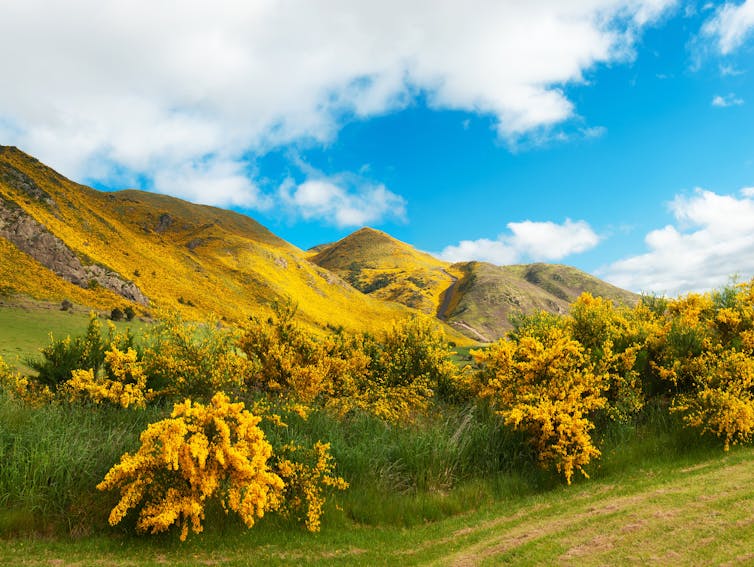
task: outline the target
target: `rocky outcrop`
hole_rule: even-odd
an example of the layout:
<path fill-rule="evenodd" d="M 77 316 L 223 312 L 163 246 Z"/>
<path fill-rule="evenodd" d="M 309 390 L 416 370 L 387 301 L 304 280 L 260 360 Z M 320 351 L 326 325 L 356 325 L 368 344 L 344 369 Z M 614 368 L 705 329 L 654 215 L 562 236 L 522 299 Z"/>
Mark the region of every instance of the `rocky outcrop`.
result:
<path fill-rule="evenodd" d="M 0 162 L 0 182 L 28 196 L 33 199 L 44 203 L 49 206 L 56 206 L 55 202 L 49 194 L 38 186 L 34 180 L 24 173 L 4 162 Z"/>
<path fill-rule="evenodd" d="M 81 287 L 86 288 L 97 285 L 110 290 L 126 299 L 147 305 L 149 300 L 134 283 L 123 278 L 117 273 L 99 265 L 84 265 L 76 254 L 60 239 L 51 233 L 41 224 L 29 215 L 14 202 L 0 198 L 0 236 L 10 241 L 20 250 L 33 258 L 62 278 Z"/>

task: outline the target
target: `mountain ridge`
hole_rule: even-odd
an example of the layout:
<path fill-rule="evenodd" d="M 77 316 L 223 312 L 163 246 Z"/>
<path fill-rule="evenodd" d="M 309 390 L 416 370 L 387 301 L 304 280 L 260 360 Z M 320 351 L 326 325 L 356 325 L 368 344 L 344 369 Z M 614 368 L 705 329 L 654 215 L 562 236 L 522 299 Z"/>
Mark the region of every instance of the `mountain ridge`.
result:
<path fill-rule="evenodd" d="M 233 322 L 252 316 L 267 316 L 278 303 L 294 300 L 304 323 L 318 330 L 330 326 L 375 333 L 394 320 L 423 313 L 436 318 L 453 340 L 489 342 L 504 335 L 510 327 L 511 314 L 541 309 L 562 313 L 583 290 L 631 304 L 639 296 L 616 288 L 572 267 L 544 264 L 497 266 L 480 262 L 448 263 L 376 229 L 364 227 L 338 241 L 304 251 L 282 239 L 247 215 L 211 206 L 195 204 L 169 196 L 132 189 L 104 192 L 70 181 L 35 158 L 14 147 L 0 147 L 0 293 L 20 293 L 47 300 L 67 299 L 102 310 L 129 303 L 143 311 L 168 307 L 195 318 L 213 315 Z"/>
<path fill-rule="evenodd" d="M 317 247 L 318 252 L 310 257 L 312 261 L 332 271 L 365 293 L 420 309 L 451 325 L 474 340 L 489 342 L 504 335 L 512 326 L 511 318 L 517 314 L 542 310 L 557 313 L 565 313 L 569 305 L 584 291 L 624 304 L 634 304 L 638 299 L 637 295 L 609 284 L 570 266 L 540 263 L 502 266 L 477 261 L 449 263 L 423 252 L 380 231 L 368 228 L 362 228 L 337 242 Z"/>
<path fill-rule="evenodd" d="M 198 318 L 211 315 L 237 322 L 251 315 L 268 316 L 277 304 L 291 299 L 298 303 L 299 317 L 309 326 L 322 329 L 329 325 L 354 330 L 379 331 L 391 321 L 409 316 L 415 312 L 400 304 L 386 303 L 362 294 L 333 274 L 309 262 L 304 252 L 280 238 L 246 215 L 204 205 L 198 205 L 167 196 L 133 190 L 103 192 L 72 182 L 17 148 L 0 147 L 0 231 L 4 231 L 0 244 L 2 289 L 7 293 L 18 292 L 42 299 L 67 299 L 103 310 L 130 302 L 140 309 L 167 308 L 178 310 L 187 317 Z M 65 273 L 54 258 L 44 256 L 52 241 L 69 264 L 81 264 L 82 273 Z M 143 303 L 121 294 L 113 279 L 134 285 L 144 297 Z"/>

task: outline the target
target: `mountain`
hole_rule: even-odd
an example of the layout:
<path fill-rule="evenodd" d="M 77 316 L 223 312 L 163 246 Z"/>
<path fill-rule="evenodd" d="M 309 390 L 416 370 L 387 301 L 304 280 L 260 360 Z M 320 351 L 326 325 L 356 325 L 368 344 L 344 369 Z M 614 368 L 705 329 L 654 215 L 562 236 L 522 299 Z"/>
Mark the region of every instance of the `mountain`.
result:
<path fill-rule="evenodd" d="M 335 273 L 361 291 L 382 299 L 396 301 L 435 315 L 474 340 L 489 342 L 503 335 L 512 327 L 510 316 L 542 310 L 557 313 L 566 313 L 570 303 L 584 291 L 624 304 L 634 304 L 639 296 L 609 284 L 572 267 L 548 264 L 497 266 L 482 262 L 466 262 L 450 264 L 418 250 L 380 231 L 364 228 L 335 243 L 313 249 L 311 261 Z"/>
<path fill-rule="evenodd" d="M 40 299 L 61 300 L 65 298 L 83 305 L 104 309 L 130 304 L 143 313 L 154 308 L 175 308 L 188 317 L 203 317 L 211 313 L 228 320 L 241 320 L 252 314 L 268 316 L 274 303 L 293 299 L 298 305 L 298 313 L 304 323 L 319 328 L 328 324 L 354 330 L 376 330 L 414 311 L 400 304 L 385 302 L 360 292 L 332 273 L 308 260 L 305 252 L 284 241 L 247 216 L 213 207 L 193 204 L 172 197 L 132 190 L 105 193 L 72 182 L 15 147 L 0 147 L 0 293 L 24 293 Z"/>
<path fill-rule="evenodd" d="M 473 338 L 485 342 L 500 336 L 512 328 L 511 317 L 520 314 L 528 314 L 538 311 L 544 311 L 561 314 L 567 313 L 569 305 L 583 292 L 609 299 L 618 304 L 633 305 L 639 300 L 637 295 L 609 284 L 575 268 L 563 265 L 541 264 L 498 266 L 483 262 L 466 262 L 453 265 L 464 274 L 449 292 L 448 309 L 443 315 L 446 322 Z"/>
<path fill-rule="evenodd" d="M 447 263 L 420 251 L 380 231 L 369 228 L 363 228 L 335 243 L 311 249 L 318 252 L 310 258 L 312 262 L 337 274 L 363 293 L 385 300 L 395 301 L 436 316 L 441 303 L 443 293 L 462 275 Z"/>
<path fill-rule="evenodd" d="M 421 312 L 437 317 L 452 339 L 461 342 L 495 340 L 511 328 L 510 315 L 538 310 L 565 313 L 569 303 L 584 291 L 622 303 L 634 303 L 638 297 L 568 266 L 541 264 L 502 267 L 480 262 L 447 263 L 375 229 L 363 228 L 341 240 L 304 252 L 274 234 L 246 215 L 157 194 L 133 190 L 102 192 L 73 182 L 14 147 L 0 146 L 0 294 L 21 293 L 40 299 L 59 301 L 65 299 L 102 310 L 130 305 L 143 315 L 162 308 L 177 309 L 190 318 L 204 318 L 211 314 L 229 321 L 240 321 L 251 315 L 268 316 L 276 303 L 295 301 L 301 322 L 317 330 L 329 325 L 355 331 L 378 332 L 395 320 Z"/>

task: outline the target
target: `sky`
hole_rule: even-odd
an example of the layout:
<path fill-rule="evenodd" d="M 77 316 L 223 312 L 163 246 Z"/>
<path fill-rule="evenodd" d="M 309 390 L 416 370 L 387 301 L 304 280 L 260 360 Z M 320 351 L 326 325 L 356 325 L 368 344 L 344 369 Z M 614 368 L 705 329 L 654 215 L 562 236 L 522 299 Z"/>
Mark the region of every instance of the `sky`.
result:
<path fill-rule="evenodd" d="M 572 265 L 629 290 L 673 295 L 710 289 L 754 277 L 754 0 L 723 2 L 664 0 L 383 0 L 375 2 L 344 0 L 68 0 L 0 0 L 0 144 L 18 146 L 73 180 L 105 190 L 137 188 L 243 212 L 302 249 L 337 240 L 365 225 L 377 228 L 448 261 L 482 260 L 502 265 L 543 261 Z"/>

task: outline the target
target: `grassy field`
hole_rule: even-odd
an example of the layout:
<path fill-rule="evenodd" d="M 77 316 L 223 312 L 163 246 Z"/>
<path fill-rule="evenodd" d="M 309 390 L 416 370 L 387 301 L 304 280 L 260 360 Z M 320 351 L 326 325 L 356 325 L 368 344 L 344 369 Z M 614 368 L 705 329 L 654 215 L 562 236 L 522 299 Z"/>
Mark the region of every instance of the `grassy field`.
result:
<path fill-rule="evenodd" d="M 39 537 L 0 540 L 0 563 L 18 565 L 252 565 L 352 565 L 448 565 L 553 564 L 578 565 L 651 564 L 701 565 L 754 563 L 754 449 L 738 448 L 725 455 L 706 453 L 706 458 L 668 461 L 660 456 L 645 467 L 520 498 L 510 498 L 491 502 L 472 512 L 410 528 L 358 526 L 342 517 L 332 518 L 318 535 L 264 523 L 248 532 L 221 533 L 208 528 L 208 532 L 181 545 L 174 537 L 143 538 L 99 536 L 68 540 Z"/>
<path fill-rule="evenodd" d="M 20 299 L 6 299 L 0 305 L 0 356 L 10 365 L 23 368 L 23 360 L 29 356 L 36 356 L 41 348 L 49 344 L 52 329 L 56 338 L 63 338 L 68 335 L 73 336 L 85 333 L 89 320 L 89 309 L 77 308 L 72 311 L 62 311 L 59 304 Z M 145 324 L 135 320 L 131 322 L 117 322 L 117 327 L 122 331 L 129 327 L 134 330 L 140 329 Z"/>
<path fill-rule="evenodd" d="M 303 435 L 330 440 L 340 471 L 353 485 L 330 504 L 320 533 L 312 534 L 275 516 L 267 516 L 248 532 L 235 521 L 217 521 L 218 510 L 209 510 L 204 533 L 181 544 L 175 534 L 136 537 L 128 527 L 108 528 L 105 522 L 111 503 L 92 489 L 119 454 L 132 449 L 140 431 L 165 411 L 158 407 L 131 414 L 116 409 L 95 412 L 84 406 L 50 406 L 32 412 L 0 399 L 0 565 L 396 565 L 473 565 L 754 564 L 754 447 L 735 447 L 724 453 L 721 441 L 681 427 L 679 419 L 652 405 L 635 425 L 607 428 L 601 434 L 602 458 L 588 467 L 591 479 L 577 477 L 570 487 L 556 475 L 537 469 L 525 454 L 517 455 L 515 439 L 504 436 L 491 418 L 464 408 L 445 412 L 424 429 L 393 428 L 369 419 L 342 429 L 325 416 L 316 413 L 304 424 L 291 423 L 285 435 Z M 21 358 L 49 342 L 47 329 L 54 328 L 56 337 L 84 332 L 87 313 L 65 313 L 51 305 L 0 307 L 0 348 Z"/>

